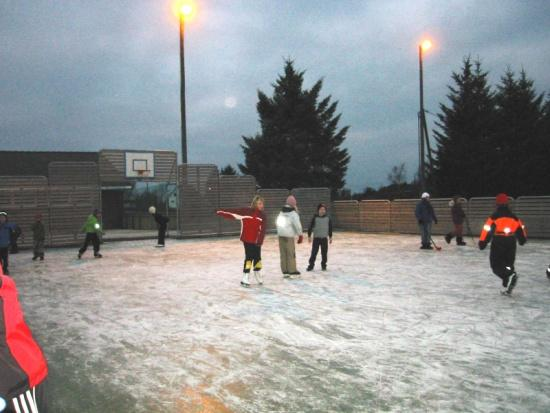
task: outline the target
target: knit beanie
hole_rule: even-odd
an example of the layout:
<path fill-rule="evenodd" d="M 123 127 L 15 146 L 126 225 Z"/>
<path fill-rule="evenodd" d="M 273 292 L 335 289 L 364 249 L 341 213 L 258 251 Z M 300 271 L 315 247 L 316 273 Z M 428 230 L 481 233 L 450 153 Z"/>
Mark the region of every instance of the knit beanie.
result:
<path fill-rule="evenodd" d="M 496 204 L 499 205 L 507 205 L 508 203 L 508 197 L 505 193 L 501 193 L 496 196 Z"/>
<path fill-rule="evenodd" d="M 297 204 L 296 198 L 292 195 L 289 195 L 286 200 L 286 204 L 295 208 L 296 208 Z"/>

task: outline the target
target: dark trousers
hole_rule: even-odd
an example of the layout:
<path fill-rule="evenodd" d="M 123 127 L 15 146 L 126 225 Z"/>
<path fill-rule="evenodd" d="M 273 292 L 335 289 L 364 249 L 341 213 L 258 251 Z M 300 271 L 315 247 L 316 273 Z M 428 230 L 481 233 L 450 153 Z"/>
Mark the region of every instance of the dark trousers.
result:
<path fill-rule="evenodd" d="M 0 259 L 3 270 L 3 271 L 6 275 L 8 273 L 9 257 L 8 259 L 9 253 L 9 247 L 3 247 L 5 248 L 0 248 Z"/>
<path fill-rule="evenodd" d="M 517 246 L 515 237 L 501 237 L 495 236 L 491 244 L 490 257 L 490 263 L 493 273 L 503 280 L 503 286 L 507 286 L 509 276 L 514 272 L 514 268 Z"/>
<path fill-rule="evenodd" d="M 45 391 L 45 382 L 42 382 L 33 389 L 25 390 L 21 394 L 9 395 L 6 401 L 8 409 L 1 412 L 3 413 L 33 412 L 34 411 L 30 404 L 33 403 L 39 413 L 47 413 L 47 403 Z"/>
<path fill-rule="evenodd" d="M 86 237 L 83 245 L 80 249 L 79 252 L 81 255 L 86 251 L 88 246 L 91 242 L 93 246 L 94 255 L 98 255 L 100 247 L 100 241 L 98 236 L 97 233 L 86 233 Z"/>
<path fill-rule="evenodd" d="M 313 241 L 311 255 L 309 261 L 309 267 L 313 267 L 315 263 L 319 249 L 321 249 L 321 253 L 322 259 L 321 264 L 322 268 L 325 268 L 327 264 L 328 246 L 328 238 L 314 238 Z"/>
<path fill-rule="evenodd" d="M 165 241 L 166 231 L 167 228 L 166 225 L 160 225 L 158 229 L 158 244 L 161 245 L 165 245 Z"/>
<path fill-rule="evenodd" d="M 243 243 L 245 251 L 245 258 L 243 272 L 246 273 L 250 273 L 251 269 L 254 268 L 254 271 L 258 271 L 262 269 L 261 256 L 261 246 L 255 244 L 247 243 Z"/>
<path fill-rule="evenodd" d="M 421 239 L 422 245 L 426 247 L 431 245 L 431 232 L 432 224 L 430 221 L 429 223 L 425 223 L 419 224 L 421 235 Z"/>

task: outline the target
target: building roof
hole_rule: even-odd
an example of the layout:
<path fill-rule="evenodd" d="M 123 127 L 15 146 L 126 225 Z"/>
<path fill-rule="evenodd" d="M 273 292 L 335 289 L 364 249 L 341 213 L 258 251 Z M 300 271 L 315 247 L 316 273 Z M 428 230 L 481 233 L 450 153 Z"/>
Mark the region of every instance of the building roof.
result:
<path fill-rule="evenodd" d="M 0 176 L 48 176 L 48 166 L 50 162 L 56 162 L 60 161 L 67 162 L 99 162 L 99 152 L 61 152 L 39 151 L 0 151 Z"/>

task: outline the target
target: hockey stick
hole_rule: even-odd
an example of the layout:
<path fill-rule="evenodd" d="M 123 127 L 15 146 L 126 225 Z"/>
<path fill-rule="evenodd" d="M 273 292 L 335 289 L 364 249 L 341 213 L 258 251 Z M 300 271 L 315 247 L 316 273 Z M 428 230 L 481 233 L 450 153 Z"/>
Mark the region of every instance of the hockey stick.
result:
<path fill-rule="evenodd" d="M 430 235 L 430 240 L 433 245 L 437 251 L 441 251 L 442 249 L 441 247 L 437 245 L 431 236 Z"/>

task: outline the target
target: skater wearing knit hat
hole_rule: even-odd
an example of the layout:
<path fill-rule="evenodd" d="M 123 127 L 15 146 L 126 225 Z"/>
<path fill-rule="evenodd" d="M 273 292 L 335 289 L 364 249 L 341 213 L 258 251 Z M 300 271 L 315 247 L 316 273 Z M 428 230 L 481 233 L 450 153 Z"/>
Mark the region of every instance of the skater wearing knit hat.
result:
<path fill-rule="evenodd" d="M 503 294 L 510 295 L 517 284 L 518 276 L 514 267 L 516 255 L 517 243 L 524 245 L 527 241 L 525 228 L 521 220 L 514 214 L 511 211 L 508 204 L 508 195 L 501 193 L 496 196 L 496 211 L 488 218 L 483 227 L 478 244 L 481 250 L 485 249 L 488 243 L 491 243 L 490 258 L 490 263 L 493 273 L 502 279 L 502 284 L 504 288 Z"/>
<path fill-rule="evenodd" d="M 285 279 L 289 277 L 301 275 L 297 269 L 294 240 L 297 236 L 299 245 L 303 240 L 303 231 L 297 209 L 297 202 L 295 196 L 291 195 L 287 197 L 286 202 L 278 216 L 276 221 L 278 238 L 279 242 L 281 270 Z"/>

